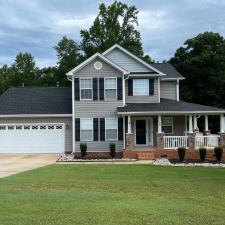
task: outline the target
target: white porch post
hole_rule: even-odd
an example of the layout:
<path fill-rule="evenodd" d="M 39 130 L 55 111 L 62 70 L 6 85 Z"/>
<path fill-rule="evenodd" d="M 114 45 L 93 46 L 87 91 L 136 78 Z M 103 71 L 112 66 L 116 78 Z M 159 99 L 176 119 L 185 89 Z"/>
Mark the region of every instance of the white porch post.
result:
<path fill-rule="evenodd" d="M 221 133 L 225 132 L 224 123 L 224 117 L 222 113 L 220 116 L 220 133 Z"/>
<path fill-rule="evenodd" d="M 125 116 L 123 116 L 123 140 L 124 150 L 126 147 L 126 140 L 125 127 Z"/>
<path fill-rule="evenodd" d="M 130 135 L 131 131 L 131 117 L 132 116 L 128 115 L 128 132 Z"/>
<path fill-rule="evenodd" d="M 208 115 L 205 115 L 205 131 L 208 131 L 209 130 L 208 123 Z"/>
<path fill-rule="evenodd" d="M 192 119 L 192 115 L 189 115 L 189 133 L 193 133 L 193 126 Z"/>
<path fill-rule="evenodd" d="M 197 124 L 197 117 L 198 116 L 194 115 L 194 130 L 196 131 L 198 127 Z"/>
<path fill-rule="evenodd" d="M 162 126 L 161 122 L 162 124 L 161 119 L 161 115 L 158 115 L 158 133 L 162 133 L 162 127 L 161 124 Z"/>

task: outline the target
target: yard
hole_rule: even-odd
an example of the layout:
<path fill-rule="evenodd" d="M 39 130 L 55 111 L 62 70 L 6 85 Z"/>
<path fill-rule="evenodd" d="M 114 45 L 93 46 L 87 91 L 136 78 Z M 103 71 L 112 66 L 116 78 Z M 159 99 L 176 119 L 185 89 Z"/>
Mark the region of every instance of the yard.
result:
<path fill-rule="evenodd" d="M 67 225 L 74 224 L 91 225 L 100 224 L 98 225 L 154 224 L 158 225 L 165 224 L 196 224 L 217 224 L 225 224 L 225 173 L 224 169 L 206 168 L 186 168 L 160 167 L 148 165 L 52 165 L 6 178 L 0 180 L 0 225 L 34 225 L 38 224 L 49 225 Z"/>

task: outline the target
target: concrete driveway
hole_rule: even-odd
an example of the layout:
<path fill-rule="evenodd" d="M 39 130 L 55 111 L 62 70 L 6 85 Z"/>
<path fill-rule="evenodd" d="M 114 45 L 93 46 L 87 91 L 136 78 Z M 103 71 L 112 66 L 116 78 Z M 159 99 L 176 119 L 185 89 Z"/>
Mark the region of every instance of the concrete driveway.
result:
<path fill-rule="evenodd" d="M 58 158 L 59 158 L 59 154 L 0 154 L 0 178 L 8 176 L 22 172 L 44 166 L 46 165 L 55 163 Z"/>

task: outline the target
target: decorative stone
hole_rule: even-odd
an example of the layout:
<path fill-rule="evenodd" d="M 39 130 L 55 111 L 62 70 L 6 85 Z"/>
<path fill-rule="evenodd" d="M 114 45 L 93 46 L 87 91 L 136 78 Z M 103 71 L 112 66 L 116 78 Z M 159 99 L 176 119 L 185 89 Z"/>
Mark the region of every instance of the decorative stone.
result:
<path fill-rule="evenodd" d="M 126 150 L 132 150 L 133 148 L 133 133 L 126 133 Z"/>
<path fill-rule="evenodd" d="M 156 136 L 156 144 L 157 150 L 163 150 L 164 148 L 164 133 L 157 133 Z"/>

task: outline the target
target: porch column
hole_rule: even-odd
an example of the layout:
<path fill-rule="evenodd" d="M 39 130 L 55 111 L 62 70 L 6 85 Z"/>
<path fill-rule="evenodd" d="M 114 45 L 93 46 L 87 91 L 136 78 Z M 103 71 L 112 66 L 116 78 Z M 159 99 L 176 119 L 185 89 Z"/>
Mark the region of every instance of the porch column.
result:
<path fill-rule="evenodd" d="M 205 136 L 210 135 L 210 133 L 208 125 L 208 115 L 205 115 L 204 118 L 205 118 L 204 125 L 205 123 L 205 128 L 203 132 L 204 137 Z"/>
<path fill-rule="evenodd" d="M 194 118 L 194 132 L 197 132 L 198 130 L 197 120 L 197 116 L 195 114 L 193 118 Z"/>
<path fill-rule="evenodd" d="M 126 133 L 126 142 L 125 146 L 126 144 L 125 150 L 132 150 L 133 148 L 133 133 L 131 133 L 131 117 L 132 116 L 128 115 L 128 120 L 127 124 L 128 123 L 127 125 L 128 129 L 128 133 Z"/>
<path fill-rule="evenodd" d="M 193 126 L 192 119 L 192 115 L 189 115 L 189 133 L 193 133 Z"/>
<path fill-rule="evenodd" d="M 224 133 L 225 131 L 224 125 L 225 127 L 224 122 L 225 124 L 224 120 L 224 116 L 222 113 L 220 116 L 220 133 Z"/>
<path fill-rule="evenodd" d="M 128 115 L 128 132 L 130 135 L 131 131 L 131 117 L 132 116 Z"/>
<path fill-rule="evenodd" d="M 158 133 L 162 133 L 162 125 L 161 127 L 162 124 L 161 119 L 161 115 L 158 115 Z"/>

